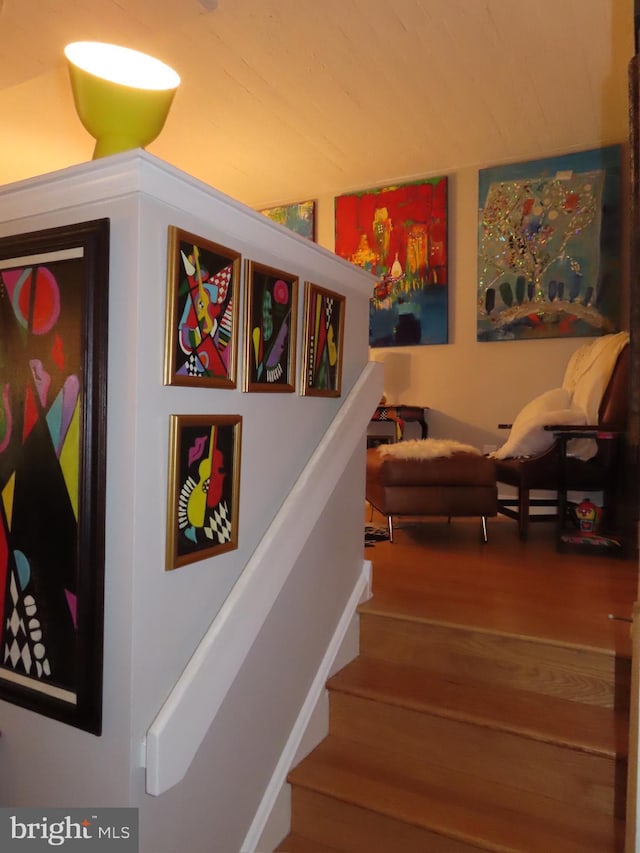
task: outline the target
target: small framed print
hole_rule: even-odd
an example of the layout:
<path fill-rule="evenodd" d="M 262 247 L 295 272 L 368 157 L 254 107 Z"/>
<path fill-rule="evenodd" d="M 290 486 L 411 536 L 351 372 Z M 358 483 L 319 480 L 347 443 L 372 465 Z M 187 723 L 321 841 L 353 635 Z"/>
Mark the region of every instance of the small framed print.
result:
<path fill-rule="evenodd" d="M 197 415 L 172 415 L 170 421 L 170 437 L 166 569 L 171 570 L 237 548 L 242 417 L 238 415 L 205 416 Z"/>
<path fill-rule="evenodd" d="M 296 276 L 247 260 L 245 275 L 245 312 L 243 390 L 262 392 L 295 392 L 295 359 L 298 280 Z"/>
<path fill-rule="evenodd" d="M 344 296 L 306 281 L 305 290 L 304 321 L 303 338 L 304 344 L 301 394 L 305 396 L 341 396 L 341 387 L 343 339 L 346 301 Z"/>
<path fill-rule="evenodd" d="M 240 253 L 170 225 L 168 235 L 167 296 L 164 372 L 164 384 L 169 385 L 187 385 L 229 388 L 236 388 L 236 365 L 238 338 L 238 308 L 240 285 Z"/>

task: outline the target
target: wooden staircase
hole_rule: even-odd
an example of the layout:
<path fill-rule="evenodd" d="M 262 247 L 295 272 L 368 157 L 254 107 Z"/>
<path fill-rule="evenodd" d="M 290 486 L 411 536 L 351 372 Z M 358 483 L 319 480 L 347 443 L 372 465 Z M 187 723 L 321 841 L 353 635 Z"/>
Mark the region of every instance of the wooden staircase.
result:
<path fill-rule="evenodd" d="M 292 832 L 276 849 L 293 853 L 321 853 L 325 851 L 361 851 L 367 853 L 464 853 L 477 850 L 564 853 L 623 851 L 630 656 L 605 648 L 420 616 L 415 602 L 403 612 L 399 596 L 375 596 L 360 608 L 360 656 L 330 679 L 330 735 L 288 775 L 292 790 Z"/>

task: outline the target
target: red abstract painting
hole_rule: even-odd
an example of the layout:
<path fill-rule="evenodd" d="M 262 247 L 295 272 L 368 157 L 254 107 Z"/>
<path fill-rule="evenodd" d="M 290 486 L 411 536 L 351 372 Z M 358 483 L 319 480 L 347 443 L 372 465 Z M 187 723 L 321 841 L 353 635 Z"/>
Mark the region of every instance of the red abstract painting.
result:
<path fill-rule="evenodd" d="M 375 346 L 396 346 L 407 344 L 447 343 L 448 240 L 447 201 L 447 177 L 437 177 L 406 184 L 366 190 L 337 197 L 335 201 L 335 250 L 338 255 L 373 273 L 380 280 L 372 301 L 370 345 Z"/>

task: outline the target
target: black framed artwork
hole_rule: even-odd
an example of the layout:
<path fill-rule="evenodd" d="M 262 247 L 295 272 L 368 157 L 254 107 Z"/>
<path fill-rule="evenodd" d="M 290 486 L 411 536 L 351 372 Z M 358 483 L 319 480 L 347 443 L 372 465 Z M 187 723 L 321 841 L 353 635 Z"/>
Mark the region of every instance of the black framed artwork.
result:
<path fill-rule="evenodd" d="M 0 698 L 96 734 L 101 733 L 105 511 L 109 220 L 102 219 L 0 239 Z"/>

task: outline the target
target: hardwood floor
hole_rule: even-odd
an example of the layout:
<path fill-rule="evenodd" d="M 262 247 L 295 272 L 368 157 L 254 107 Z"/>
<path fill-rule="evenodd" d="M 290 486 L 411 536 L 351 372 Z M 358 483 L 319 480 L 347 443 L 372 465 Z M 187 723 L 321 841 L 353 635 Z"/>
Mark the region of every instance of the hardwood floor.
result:
<path fill-rule="evenodd" d="M 558 553 L 555 548 L 553 523 L 531 524 L 529 538 L 525 543 L 518 539 L 515 522 L 502 517 L 488 520 L 489 541 L 485 545 L 480 539 L 479 522 L 472 519 L 437 520 L 427 519 L 423 523 L 405 522 L 396 528 L 394 543 L 381 542 L 365 550 L 365 557 L 373 562 L 373 591 L 376 601 L 405 614 L 522 635 L 531 635 L 626 653 L 630 652 L 629 623 L 609 619 L 611 615 L 629 618 L 637 596 L 638 566 L 635 561 L 588 554 Z M 385 524 L 382 516 L 374 514 L 372 524 Z"/>
<path fill-rule="evenodd" d="M 489 521 L 489 543 L 482 543 L 478 520 L 406 522 L 397 527 L 393 543 L 379 542 L 364 552 L 373 564 L 373 597 L 360 607 L 360 656 L 330 679 L 330 734 L 288 777 L 292 787 L 292 833 L 278 846 L 279 851 L 369 853 L 468 853 L 479 850 L 518 853 L 612 853 L 623 849 L 630 657 L 630 624 L 610 617 L 629 618 L 637 595 L 637 562 L 598 555 L 556 553 L 552 524 L 534 524 L 528 542 L 519 540 L 514 522 L 501 518 Z"/>

